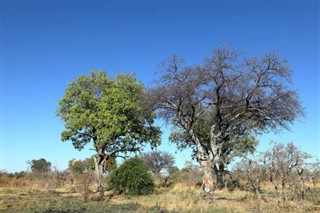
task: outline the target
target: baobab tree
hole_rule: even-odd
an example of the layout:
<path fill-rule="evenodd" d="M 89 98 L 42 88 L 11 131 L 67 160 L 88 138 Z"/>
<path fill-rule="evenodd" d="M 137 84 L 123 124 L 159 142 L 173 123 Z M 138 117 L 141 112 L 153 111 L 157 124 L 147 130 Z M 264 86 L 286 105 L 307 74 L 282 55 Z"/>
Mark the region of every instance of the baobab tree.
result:
<path fill-rule="evenodd" d="M 194 66 L 184 66 L 184 60 L 176 55 L 162 64 L 162 74 L 155 87 L 148 89 L 148 99 L 151 107 L 157 111 L 158 115 L 173 125 L 177 129 L 171 137 L 182 146 L 191 147 L 195 150 L 195 156 L 203 171 L 203 188 L 206 193 L 213 193 L 213 170 L 217 175 L 218 184 L 223 185 L 221 174 L 224 164 L 224 157 L 242 143 L 248 143 L 249 147 L 254 144 L 253 138 L 256 134 L 284 129 L 288 129 L 290 124 L 298 117 L 303 115 L 303 109 L 298 99 L 296 91 L 290 88 L 291 80 L 291 72 L 286 61 L 282 59 L 275 53 L 269 53 L 259 57 L 246 57 L 239 51 L 231 50 L 225 46 L 214 50 L 212 55 L 205 59 L 202 64 Z"/>

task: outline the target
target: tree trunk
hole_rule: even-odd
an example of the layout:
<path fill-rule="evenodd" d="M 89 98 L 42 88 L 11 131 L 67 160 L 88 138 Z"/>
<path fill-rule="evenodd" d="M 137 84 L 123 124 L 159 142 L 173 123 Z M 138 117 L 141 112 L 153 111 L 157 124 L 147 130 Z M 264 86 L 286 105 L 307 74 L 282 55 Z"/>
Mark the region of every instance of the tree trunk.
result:
<path fill-rule="evenodd" d="M 198 137 L 195 135 L 192 129 L 191 130 L 190 128 L 189 133 L 192 137 L 193 141 L 196 143 L 197 149 L 197 159 L 202 169 L 203 173 L 203 180 L 202 187 L 205 193 L 209 194 L 213 194 L 214 189 L 213 184 L 212 165 L 214 158 L 213 154 L 211 153 L 208 155 L 203 154 L 205 153 L 203 148 Z"/>
<path fill-rule="evenodd" d="M 99 193 L 99 198 L 102 199 L 103 199 L 104 195 L 104 191 L 103 174 L 103 162 L 99 164 L 97 159 L 94 156 L 95 170 L 95 177 L 97 184 L 97 190 Z"/>
<path fill-rule="evenodd" d="M 214 167 L 214 171 L 216 175 L 216 186 L 219 190 L 220 189 L 224 188 L 225 184 L 224 177 L 224 164 L 218 163 L 220 164 L 215 165 Z"/>
<path fill-rule="evenodd" d="M 213 194 L 214 189 L 213 184 L 212 166 L 210 165 L 213 165 L 209 162 L 207 161 L 204 161 L 200 162 L 200 163 L 203 173 L 203 180 L 202 187 L 205 193 L 209 194 Z"/>
<path fill-rule="evenodd" d="M 286 177 L 282 177 L 281 188 L 282 198 L 285 203 L 287 201 L 286 190 L 286 179 L 287 181 Z"/>
<path fill-rule="evenodd" d="M 305 198 L 305 188 L 304 181 L 303 177 L 299 177 L 300 183 L 300 191 L 299 195 L 300 199 L 304 200 Z"/>

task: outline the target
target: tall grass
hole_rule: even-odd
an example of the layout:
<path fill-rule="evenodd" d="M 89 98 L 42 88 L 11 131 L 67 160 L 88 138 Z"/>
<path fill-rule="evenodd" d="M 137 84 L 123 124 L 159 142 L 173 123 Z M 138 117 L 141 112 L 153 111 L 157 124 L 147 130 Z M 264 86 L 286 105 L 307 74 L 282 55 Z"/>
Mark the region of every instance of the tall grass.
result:
<path fill-rule="evenodd" d="M 259 200 L 250 189 L 228 191 L 227 189 L 215 191 L 213 196 L 204 195 L 199 187 L 191 184 L 184 184 L 183 181 L 173 184 L 169 187 L 165 187 L 161 186 L 161 180 L 154 193 L 150 195 L 140 196 L 115 195 L 111 190 L 105 194 L 114 196 L 110 199 L 108 195 L 104 200 L 98 201 L 99 194 L 95 192 L 93 182 L 90 186 L 87 181 L 78 181 L 75 185 L 67 184 L 58 187 L 53 190 L 50 185 L 37 184 L 36 180 L 23 179 L 23 184 L 19 184 L 19 180 L 15 179 L 11 183 L 9 178 L 6 183 L 2 181 L 0 189 L 0 212 L 37 212 L 41 213 L 56 212 L 130 212 L 145 213 L 143 212 L 166 213 L 182 212 L 189 213 L 197 212 L 210 213 L 227 213 L 262 212 L 266 213 L 285 212 L 320 212 L 320 187 L 316 188 L 311 188 L 305 200 L 297 201 L 290 201 L 279 204 L 273 195 L 272 188 L 268 183 L 263 183 L 264 189 L 261 194 L 264 199 Z M 84 195 L 86 188 L 90 188 L 90 193 Z M 81 189 L 81 183 L 85 187 Z M 47 181 L 41 180 L 42 184 Z M 80 184 L 80 187 L 76 184 Z"/>

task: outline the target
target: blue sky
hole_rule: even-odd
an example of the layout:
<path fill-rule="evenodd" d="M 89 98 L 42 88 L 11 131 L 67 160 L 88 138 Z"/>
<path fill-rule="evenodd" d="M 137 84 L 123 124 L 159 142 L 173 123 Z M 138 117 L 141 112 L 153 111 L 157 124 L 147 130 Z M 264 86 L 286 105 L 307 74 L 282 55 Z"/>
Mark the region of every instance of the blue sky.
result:
<path fill-rule="evenodd" d="M 158 63 L 168 58 L 174 53 L 184 56 L 189 64 L 201 63 L 202 59 L 209 54 L 212 49 L 224 43 L 229 46 L 245 50 L 250 55 L 260 55 L 269 51 L 275 51 L 288 60 L 293 72 L 293 83 L 307 112 L 307 117 L 296 121 L 291 128 L 291 132 L 284 131 L 279 134 L 267 134 L 260 137 L 259 150 L 267 149 L 270 141 L 275 140 L 279 142 L 294 142 L 299 148 L 320 159 L 320 102 L 320 70 L 319 63 L 320 29 L 319 18 L 320 8 L 319 1 L 297 1 L 293 2 L 279 1 L 265 1 L 256 3 L 252 1 L 210 1 L 191 2 L 173 1 L 133 1 L 15 1 L 1 1 L 1 168 L 10 172 L 25 170 L 27 166 L 26 161 L 44 157 L 60 169 L 66 169 L 68 160 L 73 158 L 80 159 L 91 156 L 90 145 L 83 151 L 76 151 L 69 142 L 61 143 L 60 136 L 64 124 L 55 116 L 55 112 L 69 82 L 82 74 L 87 75 L 89 70 L 105 68 L 112 75 L 124 72 L 136 72 L 138 78 L 148 86 L 153 79 Z M 171 152 L 176 156 L 178 166 L 183 166 L 185 160 L 190 159 L 189 152 L 177 153 L 174 145 L 168 143 L 169 127 L 164 127 L 163 143 L 159 149 Z"/>

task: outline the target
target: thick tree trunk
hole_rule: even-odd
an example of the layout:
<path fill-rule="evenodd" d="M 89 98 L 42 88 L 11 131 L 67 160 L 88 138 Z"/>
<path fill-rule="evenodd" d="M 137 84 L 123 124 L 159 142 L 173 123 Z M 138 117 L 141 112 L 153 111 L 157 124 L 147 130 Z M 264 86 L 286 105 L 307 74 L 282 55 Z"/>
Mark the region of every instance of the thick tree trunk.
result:
<path fill-rule="evenodd" d="M 208 194 L 213 194 L 214 189 L 213 184 L 212 166 L 211 162 L 205 161 L 204 161 L 200 162 L 200 163 L 203 173 L 203 180 L 202 187 L 204 192 Z"/>
<path fill-rule="evenodd" d="M 224 177 L 224 164 L 219 164 L 214 166 L 214 171 L 216 175 L 216 186 L 219 190 L 220 189 L 224 188 L 225 184 Z"/>
<path fill-rule="evenodd" d="M 196 144 L 197 148 L 197 159 L 200 165 L 203 172 L 203 181 L 202 186 L 205 193 L 209 194 L 213 194 L 214 189 L 213 184 L 212 165 L 214 158 L 213 154 L 211 152 L 209 155 L 205 155 L 204 149 L 203 148 L 198 137 L 195 135 L 192 129 L 191 130 L 190 128 L 189 133 Z"/>
<path fill-rule="evenodd" d="M 104 190 L 105 192 L 104 188 L 103 177 L 103 162 L 99 164 L 98 159 L 97 160 L 94 156 L 95 170 L 95 177 L 97 184 L 97 190 L 99 193 L 99 198 L 102 199 L 103 199 L 104 195 Z"/>

